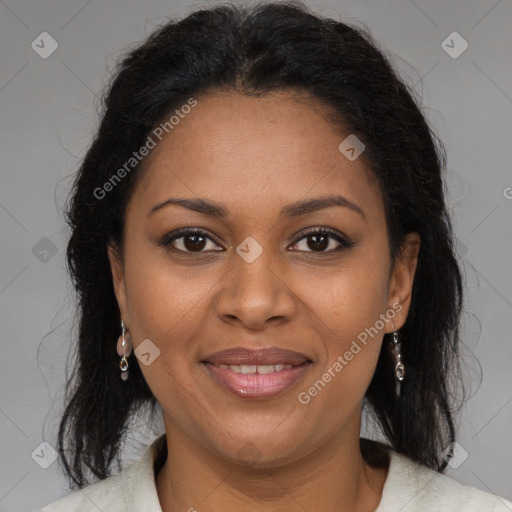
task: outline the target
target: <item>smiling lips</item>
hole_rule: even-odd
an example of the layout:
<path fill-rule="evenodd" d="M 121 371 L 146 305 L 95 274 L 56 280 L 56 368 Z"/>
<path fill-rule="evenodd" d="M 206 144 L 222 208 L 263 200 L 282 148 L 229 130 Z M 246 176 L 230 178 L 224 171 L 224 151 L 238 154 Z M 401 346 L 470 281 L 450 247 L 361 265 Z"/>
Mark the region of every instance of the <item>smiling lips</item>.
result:
<path fill-rule="evenodd" d="M 281 393 L 290 388 L 303 374 L 307 370 L 311 363 L 308 357 L 301 353 L 277 347 L 255 350 L 240 347 L 217 352 L 207 357 L 202 363 L 217 382 L 239 397 L 255 399 L 268 398 Z"/>

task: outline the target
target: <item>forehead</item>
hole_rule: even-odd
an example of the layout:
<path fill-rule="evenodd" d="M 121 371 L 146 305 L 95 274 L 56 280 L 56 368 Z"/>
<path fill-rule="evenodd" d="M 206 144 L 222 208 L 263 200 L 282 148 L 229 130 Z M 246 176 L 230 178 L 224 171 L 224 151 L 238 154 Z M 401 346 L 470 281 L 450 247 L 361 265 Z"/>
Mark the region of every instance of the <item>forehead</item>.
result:
<path fill-rule="evenodd" d="M 327 120 L 328 108 L 316 99 L 293 92 L 279 92 L 259 97 L 219 91 L 197 98 L 197 104 L 186 114 L 182 114 L 177 122 L 150 153 L 142 178 L 136 189 L 137 204 L 147 206 L 165 200 L 167 195 L 178 195 L 182 197 L 207 197 L 228 205 L 233 204 L 240 213 L 241 202 L 248 207 L 264 208 L 295 201 L 309 196 L 314 197 L 338 192 L 359 202 L 372 203 L 379 208 L 380 192 L 372 171 L 363 156 L 351 162 L 339 149 L 340 143 L 350 135 L 349 131 Z"/>

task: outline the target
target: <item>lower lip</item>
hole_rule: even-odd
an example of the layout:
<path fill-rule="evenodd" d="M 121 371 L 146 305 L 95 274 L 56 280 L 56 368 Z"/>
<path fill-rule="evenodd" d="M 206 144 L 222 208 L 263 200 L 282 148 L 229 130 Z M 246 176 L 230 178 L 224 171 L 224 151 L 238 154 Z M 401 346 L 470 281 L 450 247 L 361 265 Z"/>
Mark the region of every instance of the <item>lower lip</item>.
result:
<path fill-rule="evenodd" d="M 300 379 L 311 364 L 308 362 L 303 364 L 279 371 L 266 374 L 260 374 L 256 373 L 248 374 L 236 373 L 228 369 L 224 369 L 216 366 L 210 363 L 203 363 L 208 372 L 225 388 L 241 398 L 254 399 L 260 399 L 272 397 L 282 393 L 290 388 Z"/>

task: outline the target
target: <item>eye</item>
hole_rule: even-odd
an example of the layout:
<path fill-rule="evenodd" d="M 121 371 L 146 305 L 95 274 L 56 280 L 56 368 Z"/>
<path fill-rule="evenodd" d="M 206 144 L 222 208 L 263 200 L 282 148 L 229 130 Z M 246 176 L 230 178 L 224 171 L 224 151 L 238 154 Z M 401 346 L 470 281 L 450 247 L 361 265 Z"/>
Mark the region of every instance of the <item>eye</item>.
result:
<path fill-rule="evenodd" d="M 224 250 L 222 248 L 216 249 L 217 245 L 209 235 L 204 230 L 196 228 L 183 228 L 165 237 L 160 244 L 180 252 L 199 253 L 214 249 L 214 251 Z M 208 247 L 208 242 L 211 242 L 212 247 Z"/>
<path fill-rule="evenodd" d="M 354 244 L 336 230 L 329 228 L 314 228 L 302 233 L 300 239 L 292 246 L 292 250 L 300 252 L 329 253 L 341 251 L 342 249 L 352 247 Z M 163 237 L 165 238 L 159 244 L 165 247 L 168 247 L 178 252 L 191 253 L 201 253 L 213 251 L 217 252 L 223 250 L 208 234 L 207 232 L 199 228 L 184 228 Z M 300 242 L 304 240 L 308 240 L 305 244 Z M 211 245 L 208 247 L 209 241 Z"/>
<path fill-rule="evenodd" d="M 353 243 L 337 231 L 329 228 L 314 228 L 302 234 L 303 236 L 292 247 L 301 245 L 301 240 L 309 240 L 305 243 L 302 243 L 302 248 L 294 249 L 300 251 L 322 253 L 329 253 L 341 251 L 343 249 L 352 247 Z"/>

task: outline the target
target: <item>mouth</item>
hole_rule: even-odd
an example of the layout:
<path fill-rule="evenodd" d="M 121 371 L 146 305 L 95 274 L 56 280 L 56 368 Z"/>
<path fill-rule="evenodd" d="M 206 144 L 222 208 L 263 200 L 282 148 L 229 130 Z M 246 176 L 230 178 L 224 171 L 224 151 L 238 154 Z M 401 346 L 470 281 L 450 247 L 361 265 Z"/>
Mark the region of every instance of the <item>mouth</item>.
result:
<path fill-rule="evenodd" d="M 300 353 L 276 347 L 255 350 L 243 348 L 230 349 L 213 354 L 200 361 L 214 381 L 226 390 L 241 398 L 250 399 L 259 399 L 270 398 L 283 393 L 289 389 L 300 379 L 313 363 L 308 357 Z"/>

